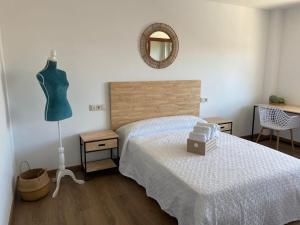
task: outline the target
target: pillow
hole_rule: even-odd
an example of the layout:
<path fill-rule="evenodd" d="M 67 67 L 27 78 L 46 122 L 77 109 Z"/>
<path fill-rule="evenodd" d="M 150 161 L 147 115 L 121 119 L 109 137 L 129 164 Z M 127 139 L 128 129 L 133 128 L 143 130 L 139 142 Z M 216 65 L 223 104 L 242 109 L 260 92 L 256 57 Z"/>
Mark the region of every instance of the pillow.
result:
<path fill-rule="evenodd" d="M 134 130 L 137 131 L 138 129 L 138 133 L 142 135 L 145 134 L 149 133 L 165 131 L 182 129 L 191 128 L 191 129 L 195 126 L 197 122 L 208 123 L 204 120 L 199 118 L 200 117 L 191 116 L 187 116 L 183 115 L 185 116 L 177 116 L 161 117 L 143 120 L 127 124 L 117 129 L 117 133 L 127 133 Z"/>
<path fill-rule="evenodd" d="M 176 116 L 162 117 L 143 120 L 127 124 L 123 126 L 116 130 L 116 131 L 120 137 L 120 146 L 124 148 L 124 147 L 131 138 L 141 136 L 145 136 L 161 132 L 173 131 L 180 130 L 193 129 L 197 122 L 208 123 L 204 120 L 199 118 L 199 117 L 183 115 L 184 116 Z"/>

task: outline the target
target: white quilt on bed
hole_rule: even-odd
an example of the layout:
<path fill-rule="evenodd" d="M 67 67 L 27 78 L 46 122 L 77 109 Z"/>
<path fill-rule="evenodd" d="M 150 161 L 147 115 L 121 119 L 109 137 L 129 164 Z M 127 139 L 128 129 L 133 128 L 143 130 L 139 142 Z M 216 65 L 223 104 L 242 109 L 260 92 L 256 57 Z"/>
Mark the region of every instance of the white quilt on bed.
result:
<path fill-rule="evenodd" d="M 119 130 L 123 146 L 120 163 L 120 172 L 124 175 L 132 178 L 145 188 L 149 196 L 157 200 L 163 210 L 176 217 L 180 225 L 240 225 L 281 225 L 300 219 L 300 160 L 255 143 L 247 141 L 231 135 L 222 133 L 218 141 L 218 149 L 208 152 L 204 157 L 186 152 L 186 142 L 188 135 L 196 121 L 194 117 L 172 117 L 138 122 Z"/>

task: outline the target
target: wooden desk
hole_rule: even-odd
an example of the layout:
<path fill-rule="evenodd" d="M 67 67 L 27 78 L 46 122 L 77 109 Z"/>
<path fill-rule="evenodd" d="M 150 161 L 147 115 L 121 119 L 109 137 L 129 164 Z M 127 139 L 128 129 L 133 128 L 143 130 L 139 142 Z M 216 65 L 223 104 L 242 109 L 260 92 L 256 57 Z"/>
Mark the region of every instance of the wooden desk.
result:
<path fill-rule="evenodd" d="M 283 104 L 266 104 L 264 105 L 268 105 L 276 107 L 288 113 L 300 114 L 300 106 L 291 105 Z M 257 108 L 259 104 L 255 104 L 253 107 L 253 116 L 252 127 L 251 140 L 255 139 L 254 138 L 254 130 L 255 120 L 255 116 L 256 108 Z"/>

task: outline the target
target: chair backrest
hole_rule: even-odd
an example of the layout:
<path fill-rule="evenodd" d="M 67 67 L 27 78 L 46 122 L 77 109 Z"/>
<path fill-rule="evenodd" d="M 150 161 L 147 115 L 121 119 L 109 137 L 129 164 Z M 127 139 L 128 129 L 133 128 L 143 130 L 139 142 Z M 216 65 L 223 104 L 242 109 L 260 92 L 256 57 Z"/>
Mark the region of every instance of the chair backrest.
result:
<path fill-rule="evenodd" d="M 289 115 L 288 115 L 282 110 L 276 107 L 268 105 L 260 105 L 258 106 L 259 110 L 259 114 L 260 122 L 261 126 L 266 127 L 266 128 L 275 125 L 281 127 L 286 127 L 290 117 Z"/>

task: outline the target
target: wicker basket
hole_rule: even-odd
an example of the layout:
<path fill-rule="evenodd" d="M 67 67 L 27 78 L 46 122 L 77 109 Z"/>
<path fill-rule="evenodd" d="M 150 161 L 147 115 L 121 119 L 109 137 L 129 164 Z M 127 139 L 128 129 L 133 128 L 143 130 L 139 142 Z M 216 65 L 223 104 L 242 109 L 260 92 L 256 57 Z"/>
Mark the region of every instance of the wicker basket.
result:
<path fill-rule="evenodd" d="M 198 154 L 200 155 L 204 155 L 209 151 L 217 148 L 217 140 L 215 139 L 210 140 L 206 142 L 200 142 L 189 139 L 187 139 L 187 152 Z"/>
<path fill-rule="evenodd" d="M 35 201 L 40 199 L 46 196 L 49 192 L 49 184 L 50 180 L 47 173 L 47 170 L 40 168 L 34 169 L 30 169 L 28 162 L 22 162 L 21 166 L 24 163 L 26 163 L 28 167 L 27 171 L 20 174 L 18 181 L 17 188 L 20 194 L 22 199 L 25 201 Z"/>

